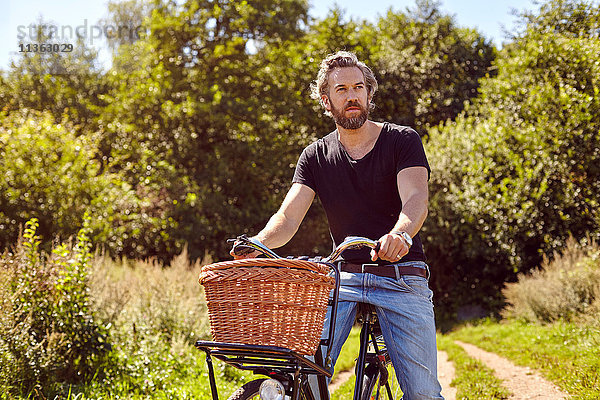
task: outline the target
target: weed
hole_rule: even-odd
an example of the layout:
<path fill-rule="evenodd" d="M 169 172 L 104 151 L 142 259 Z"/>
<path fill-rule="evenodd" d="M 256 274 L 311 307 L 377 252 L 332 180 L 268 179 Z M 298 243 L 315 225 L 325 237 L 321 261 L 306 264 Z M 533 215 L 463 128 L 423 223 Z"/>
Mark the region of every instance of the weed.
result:
<path fill-rule="evenodd" d="M 503 292 L 509 305 L 502 313 L 503 317 L 521 319 L 546 323 L 561 320 L 570 320 L 587 317 L 591 314 L 598 318 L 600 307 L 600 248 L 594 241 L 586 246 L 579 245 L 574 239 L 570 239 L 563 253 L 555 255 L 552 261 L 545 260 L 541 268 L 528 274 L 519 275 L 517 283 L 508 283 Z"/>
<path fill-rule="evenodd" d="M 97 366 L 106 350 L 106 331 L 97 321 L 90 305 L 87 274 L 90 261 L 89 218 L 86 214 L 83 227 L 79 232 L 75 245 L 62 244 L 56 245 L 50 255 L 42 254 L 38 247 L 40 239 L 36 234 L 38 223 L 36 219 L 28 220 L 23 234 L 12 252 L 6 251 L 0 258 L 0 273 L 2 280 L 0 287 L 0 385 L 8 393 L 15 395 L 27 394 L 33 398 L 50 396 L 60 392 L 64 383 L 78 383 L 94 375 Z"/>

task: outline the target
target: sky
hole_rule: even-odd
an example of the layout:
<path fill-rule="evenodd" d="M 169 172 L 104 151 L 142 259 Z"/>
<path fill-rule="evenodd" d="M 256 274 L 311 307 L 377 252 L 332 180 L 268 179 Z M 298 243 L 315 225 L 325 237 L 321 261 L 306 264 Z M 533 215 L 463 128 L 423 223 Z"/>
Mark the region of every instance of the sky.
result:
<path fill-rule="evenodd" d="M 42 15 L 44 21 L 52 21 L 63 34 L 64 42 L 74 44 L 75 31 L 83 34 L 87 44 L 99 50 L 99 57 L 105 67 L 110 66 L 110 54 L 106 47 L 104 35 L 101 31 L 104 25 L 99 23 L 100 19 L 107 16 L 107 0 L 0 0 L 0 69 L 8 69 L 10 59 L 15 59 L 19 51 L 19 42 L 36 42 L 29 39 L 29 26 L 36 23 Z M 514 30 L 516 18 L 511 13 L 512 9 L 533 9 L 532 0 L 441 0 L 441 10 L 453 16 L 459 26 L 475 28 L 487 38 L 491 39 L 499 48 L 506 39 L 503 29 Z M 390 7 L 395 11 L 405 11 L 407 7 L 415 7 L 415 0 L 348 0 L 344 1 L 328 0 L 309 0 L 311 5 L 310 14 L 314 17 L 324 17 L 333 6 L 337 4 L 346 11 L 346 18 L 364 19 L 375 22 L 378 16 L 384 15 Z"/>

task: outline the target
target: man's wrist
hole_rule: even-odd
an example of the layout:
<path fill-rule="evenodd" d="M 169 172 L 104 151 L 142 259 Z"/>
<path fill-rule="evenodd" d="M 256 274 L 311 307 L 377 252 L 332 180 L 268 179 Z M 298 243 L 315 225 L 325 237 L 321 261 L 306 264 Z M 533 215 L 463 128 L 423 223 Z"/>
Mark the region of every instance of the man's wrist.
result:
<path fill-rule="evenodd" d="M 403 231 L 395 230 L 396 231 L 392 231 L 389 233 L 399 235 L 405 242 L 409 248 L 412 247 L 413 242 L 412 238 L 407 232 Z"/>

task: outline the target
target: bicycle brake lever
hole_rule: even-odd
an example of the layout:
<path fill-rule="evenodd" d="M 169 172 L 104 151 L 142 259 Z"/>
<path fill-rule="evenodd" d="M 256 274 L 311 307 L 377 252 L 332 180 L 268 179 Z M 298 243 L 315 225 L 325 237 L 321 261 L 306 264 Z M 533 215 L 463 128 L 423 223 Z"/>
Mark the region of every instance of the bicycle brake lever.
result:
<path fill-rule="evenodd" d="M 253 251 L 256 250 L 263 254 L 269 258 L 281 258 L 274 252 L 259 241 L 255 239 L 251 238 L 244 234 L 239 236 L 235 239 L 228 239 L 227 242 L 234 242 L 233 249 L 234 254 L 239 255 L 244 255 L 248 254 Z M 242 250 L 239 254 L 237 249 Z"/>
<path fill-rule="evenodd" d="M 239 256 L 244 256 L 254 251 L 255 249 L 251 247 L 243 245 L 240 244 L 240 245 L 235 246 L 233 249 L 233 254 Z"/>

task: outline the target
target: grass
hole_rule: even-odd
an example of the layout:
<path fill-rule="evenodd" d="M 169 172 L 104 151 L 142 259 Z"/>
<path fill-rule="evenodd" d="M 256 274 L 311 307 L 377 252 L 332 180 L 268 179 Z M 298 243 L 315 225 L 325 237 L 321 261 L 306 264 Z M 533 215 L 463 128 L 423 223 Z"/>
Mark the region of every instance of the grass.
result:
<path fill-rule="evenodd" d="M 480 362 L 475 360 L 468 356 L 462 348 L 454 343 L 451 337 L 444 335 L 438 335 L 438 348 L 448 353 L 449 359 L 454 363 L 456 372 L 456 377 L 451 384 L 457 388 L 457 399 L 483 399 L 496 400 L 507 399 L 510 393 L 502 386 L 502 382 L 493 375 L 493 371 L 488 368 Z M 355 376 L 351 375 L 349 379 L 336 390 L 331 396 L 332 400 L 343 400 L 351 398 L 354 392 Z M 353 345 L 351 340 L 344 345 L 345 359 L 350 360 L 352 353 L 356 358 L 358 351 L 358 330 L 356 330 L 355 337 L 356 344 Z M 393 377 L 393 388 L 397 387 L 397 382 L 395 378 L 395 373 L 390 365 L 390 376 Z M 338 369 L 338 364 L 336 364 L 336 372 Z M 348 367 L 353 367 L 353 362 Z M 340 370 L 347 369 L 339 367 Z M 353 349 L 352 350 L 352 346 L 357 346 Z"/>
<path fill-rule="evenodd" d="M 334 370 L 334 376 L 340 372 L 354 368 L 355 362 L 358 357 L 359 352 L 360 340 L 360 327 L 353 327 L 346 341 L 342 347 L 340 354 L 336 362 Z"/>
<path fill-rule="evenodd" d="M 331 394 L 331 400 L 343 400 L 352 399 L 354 391 L 355 376 L 354 374 L 349 377 L 349 379 L 340 386 L 335 392 Z"/>
<path fill-rule="evenodd" d="M 91 286 L 92 296 L 103 320 L 110 323 L 114 345 L 113 352 L 121 368 L 108 371 L 108 376 L 94 382 L 83 390 L 87 398 L 120 399 L 211 399 L 205 355 L 192 346 L 197 339 L 210 339 L 210 329 L 204 295 L 198 279 L 202 263 L 189 264 L 186 251 L 173 260 L 169 268 L 165 268 L 153 261 L 115 261 L 100 256 L 94 260 Z M 252 373 L 240 371 L 215 359 L 214 365 L 220 398 L 226 398 L 246 381 L 253 379 Z"/>
<path fill-rule="evenodd" d="M 360 327 L 353 327 L 347 340 L 343 346 L 335 366 L 334 373 L 334 377 L 341 371 L 352 370 L 352 374 L 347 381 L 342 384 L 335 392 L 331 394 L 331 400 L 342 400 L 349 399 L 353 397 L 355 381 L 354 368 L 357 357 L 358 358 L 360 343 Z M 398 386 L 394 371 L 390 364 L 389 369 L 391 379 L 392 389 L 397 388 Z M 401 393 L 399 388 L 397 393 Z M 401 394 L 397 397 L 400 398 Z"/>
<path fill-rule="evenodd" d="M 477 325 L 466 326 L 450 334 L 449 337 L 474 344 L 485 350 L 501 355 L 518 365 L 531 367 L 535 369 L 566 392 L 572 395 L 572 399 L 590 400 L 600 398 L 600 329 L 598 325 L 581 325 L 571 322 L 557 322 L 547 325 L 538 325 L 515 320 L 498 323 L 487 320 Z"/>
<path fill-rule="evenodd" d="M 562 253 L 555 253 L 552 260 L 545 259 L 540 268 L 525 274 L 519 274 L 517 283 L 507 283 L 503 293 L 509 306 L 503 310 L 502 315 L 510 319 L 521 319 L 533 322 L 548 323 L 556 321 L 568 321 L 580 319 L 583 315 L 596 320 L 600 319 L 600 247 L 594 240 L 583 246 L 571 238 L 567 243 Z"/>
<path fill-rule="evenodd" d="M 352 374 L 347 381 L 342 384 L 335 392 L 331 394 L 331 400 L 345 400 L 353 398 L 355 382 L 356 382 L 356 378 L 354 374 Z M 399 399 L 402 397 L 402 393 L 398 385 L 395 375 L 395 373 L 391 365 L 388 368 L 390 379 L 390 383 L 392 390 L 396 397 L 395 398 Z"/>
<path fill-rule="evenodd" d="M 193 348 L 194 340 L 211 338 L 203 292 L 197 281 L 201 264 L 190 264 L 184 252 L 167 269 L 152 261 L 113 260 L 98 255 L 91 263 L 89 288 L 90 306 L 99 322 L 110 333 L 107 337 L 111 350 L 92 380 L 69 386 L 65 384 L 58 389 L 59 397 L 42 393 L 39 388 L 20 397 L 8 392 L 8 387 L 0 387 L 0 399 L 60 398 L 70 400 L 107 399 L 211 399 L 204 354 Z M 546 264 L 546 269 L 529 276 L 523 276 L 506 293 L 513 294 L 509 313 L 512 317 L 500 323 L 488 320 L 462 327 L 437 339 L 439 348 L 447 352 L 456 369 L 456 377 L 452 384 L 457 387 L 459 399 L 506 399 L 509 394 L 488 368 L 468 356 L 453 340 L 462 340 L 503 356 L 518 364 L 538 370 L 548 379 L 577 399 L 600 399 L 600 325 L 598 321 L 599 299 L 596 281 L 600 251 L 582 252 L 573 247 L 565 257 L 555 257 L 554 265 Z M 241 371 L 217 361 L 215 365 L 220 397 L 225 398 L 245 382 L 255 378 L 251 373 Z M 335 375 L 344 370 L 353 370 L 359 347 L 359 330 L 355 327 L 343 347 L 335 367 Z M 564 313 L 551 298 L 551 292 L 535 297 L 541 281 L 555 283 L 556 290 L 562 289 L 569 296 L 555 298 L 578 299 L 585 307 L 572 306 Z M 11 311 L 15 303 L 8 285 L 0 279 L 0 306 Z M 354 374 L 332 396 L 332 400 L 353 398 Z M 8 326 L 7 313 L 3 312 L 0 319 L 0 327 Z M 0 366 L 0 377 L 10 372 L 4 361 Z M 559 319 L 546 325 L 525 322 L 532 321 Z M 9 269 L 0 270 L 0 276 L 7 276 Z M 517 297 L 525 291 L 532 295 L 526 297 Z"/>
<path fill-rule="evenodd" d="M 468 356 L 466 352 L 449 337 L 442 335 L 438 335 L 438 348 L 448 354 L 448 359 L 454 363 L 456 376 L 450 384 L 457 389 L 457 399 L 507 399 L 510 393 L 502 386 L 502 382 L 493 375 L 493 371 L 480 362 Z"/>
<path fill-rule="evenodd" d="M 500 323 L 488 319 L 475 325 L 464 326 L 449 334 L 438 336 L 438 348 L 448 353 L 449 360 L 455 364 L 456 376 L 451 385 L 457 388 L 457 399 L 507 399 L 510 394 L 499 379 L 494 376 L 493 371 L 480 362 L 468 356 L 462 348 L 454 343 L 455 339 L 474 344 L 488 351 L 495 352 L 519 365 L 528 366 L 539 371 L 548 379 L 573 396 L 572 399 L 590 400 L 600 398 L 600 330 L 597 325 L 578 325 L 574 323 L 560 322 L 549 325 L 530 324 L 518 321 L 504 321 Z M 358 351 L 358 332 L 355 332 L 354 345 L 351 340 L 345 344 L 343 349 L 344 355 L 340 355 L 340 364 L 336 364 L 336 370 L 351 368 Z M 339 400 L 351 398 L 354 390 L 355 379 L 353 374 L 332 396 L 332 400 Z"/>
<path fill-rule="evenodd" d="M 334 400 L 339 399 L 339 400 L 351 398 L 354 388 L 354 380 L 355 382 L 354 370 L 355 362 L 358 357 L 360 342 L 360 327 L 353 327 L 346 342 L 344 343 L 334 369 L 334 379 L 341 371 L 352 370 L 353 373 L 346 382 L 343 383 L 335 392 L 331 394 L 331 399 Z"/>

